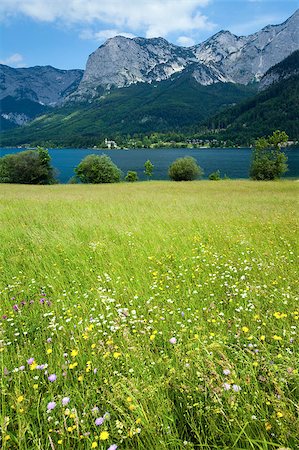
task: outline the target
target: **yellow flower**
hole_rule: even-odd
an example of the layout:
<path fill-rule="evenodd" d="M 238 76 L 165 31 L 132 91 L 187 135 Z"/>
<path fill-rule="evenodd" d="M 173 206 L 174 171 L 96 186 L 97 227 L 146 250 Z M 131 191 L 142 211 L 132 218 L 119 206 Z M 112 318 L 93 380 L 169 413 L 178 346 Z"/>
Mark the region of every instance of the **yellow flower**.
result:
<path fill-rule="evenodd" d="M 34 384 L 33 387 L 35 390 L 38 389 L 38 384 Z"/>
<path fill-rule="evenodd" d="M 150 339 L 152 342 L 155 338 L 155 336 L 153 333 L 150 337 Z"/>
<path fill-rule="evenodd" d="M 83 381 L 83 377 L 81 374 L 78 378 L 78 381 L 81 382 Z"/>
<path fill-rule="evenodd" d="M 283 417 L 283 413 L 279 411 L 278 411 L 276 415 L 277 415 L 278 419 L 279 418 Z"/>
<path fill-rule="evenodd" d="M 59 441 L 58 439 L 58 444 L 61 445 L 63 441 L 60 439 Z"/>
<path fill-rule="evenodd" d="M 249 331 L 249 328 L 245 326 L 243 328 L 242 326 L 242 330 L 245 334 L 246 333 Z"/>
<path fill-rule="evenodd" d="M 19 403 L 23 402 L 24 398 L 23 394 L 22 396 L 21 394 L 17 399 L 17 403 Z"/>
<path fill-rule="evenodd" d="M 265 340 L 265 336 L 263 334 L 261 337 L 260 335 L 260 340 L 263 341 Z"/>
<path fill-rule="evenodd" d="M 132 404 L 129 406 L 129 410 L 130 410 L 132 411 L 136 409 L 136 406 Z"/>
<path fill-rule="evenodd" d="M 6 441 L 10 440 L 10 436 L 8 435 L 6 435 L 4 439 Z"/>
<path fill-rule="evenodd" d="M 282 339 L 280 336 L 276 335 L 275 336 L 274 334 L 273 339 L 277 341 L 281 341 Z"/>
<path fill-rule="evenodd" d="M 78 350 L 72 350 L 71 352 L 71 356 L 74 357 L 76 357 L 78 354 Z"/>
<path fill-rule="evenodd" d="M 107 440 L 109 437 L 109 433 L 106 431 L 102 431 L 100 434 L 100 440 Z"/>
<path fill-rule="evenodd" d="M 51 354 L 52 353 L 52 349 L 50 348 L 48 349 L 47 350 L 47 354 Z"/>
<path fill-rule="evenodd" d="M 272 426 L 270 423 L 266 422 L 265 425 L 265 427 L 267 431 L 271 430 Z"/>
<path fill-rule="evenodd" d="M 113 355 L 114 358 L 117 359 L 121 356 L 121 353 L 117 352 L 114 352 Z"/>
<path fill-rule="evenodd" d="M 99 447 L 98 446 L 97 442 L 94 441 L 91 446 L 92 449 Z"/>
<path fill-rule="evenodd" d="M 76 361 L 75 363 L 71 363 L 69 366 L 70 370 L 71 369 L 75 368 L 78 364 Z"/>

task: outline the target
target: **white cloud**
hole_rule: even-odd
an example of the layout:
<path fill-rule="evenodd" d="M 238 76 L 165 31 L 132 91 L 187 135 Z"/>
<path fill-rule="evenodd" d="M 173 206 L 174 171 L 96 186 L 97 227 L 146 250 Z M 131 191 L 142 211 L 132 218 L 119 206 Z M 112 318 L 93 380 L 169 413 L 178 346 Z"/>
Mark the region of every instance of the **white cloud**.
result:
<path fill-rule="evenodd" d="M 25 66 L 24 61 L 24 59 L 22 55 L 18 53 L 17 53 L 10 55 L 10 56 L 3 60 L 0 60 L 0 64 L 16 67 L 16 68 L 23 67 Z"/>
<path fill-rule="evenodd" d="M 102 41 L 106 40 L 115 36 L 123 36 L 129 38 L 133 38 L 137 36 L 133 35 L 135 34 L 118 31 L 117 29 L 106 29 L 99 31 L 94 31 L 90 29 L 84 29 L 79 35 L 80 38 L 84 40 L 89 40 Z"/>
<path fill-rule="evenodd" d="M 187 47 L 195 45 L 195 41 L 191 38 L 186 36 L 181 36 L 177 39 L 177 43 L 182 46 Z"/>
<path fill-rule="evenodd" d="M 212 30 L 214 26 L 205 15 L 201 13 L 198 9 L 209 4 L 212 0 L 132 0 L 126 1 L 120 0 L 0 0 L 0 18 L 4 19 L 19 15 L 23 15 L 38 21 L 51 22 L 58 21 L 68 24 L 87 24 L 92 25 L 101 23 L 105 33 L 109 29 L 124 30 L 128 33 L 141 33 L 148 37 L 166 36 L 173 32 L 182 32 L 187 33 L 192 31 L 207 30 Z"/>

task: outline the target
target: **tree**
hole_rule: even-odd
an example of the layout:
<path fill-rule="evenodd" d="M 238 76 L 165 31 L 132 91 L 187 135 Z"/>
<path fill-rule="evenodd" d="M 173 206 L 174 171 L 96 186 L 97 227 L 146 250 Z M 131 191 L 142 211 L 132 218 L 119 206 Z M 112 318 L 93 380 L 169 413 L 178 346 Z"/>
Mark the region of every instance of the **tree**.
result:
<path fill-rule="evenodd" d="M 254 180 L 273 180 L 278 179 L 288 170 L 287 161 L 287 157 L 284 152 L 281 151 L 281 147 L 288 141 L 288 137 L 286 133 L 278 130 L 271 135 L 273 136 L 259 138 L 256 142 L 250 169 L 250 177 Z"/>
<path fill-rule="evenodd" d="M 121 178 L 121 170 L 112 162 L 111 158 L 106 155 L 99 156 L 94 154 L 92 154 L 85 157 L 79 164 L 75 169 L 75 173 L 82 183 L 89 183 L 93 184 L 106 183 L 112 183 L 119 182 Z"/>
<path fill-rule="evenodd" d="M 175 181 L 191 181 L 197 179 L 203 175 L 203 171 L 196 161 L 193 157 L 182 157 L 184 158 L 179 158 L 172 163 L 169 168 L 168 172 L 169 178 Z"/>
<path fill-rule="evenodd" d="M 145 169 L 144 172 L 148 178 L 148 180 L 149 180 L 151 176 L 152 178 L 154 166 L 151 162 L 150 160 L 147 160 L 144 165 Z"/>
<path fill-rule="evenodd" d="M 125 176 L 125 181 L 130 182 L 134 182 L 138 181 L 138 176 L 136 171 L 128 171 L 126 177 Z"/>
<path fill-rule="evenodd" d="M 29 150 L 12 154 L 5 155 L 4 157 L 0 158 L 0 182 L 5 183 L 32 184 L 37 184 L 42 185 L 55 183 L 54 174 L 53 176 L 54 170 L 51 164 L 51 158 L 47 149 L 38 146 L 36 150 Z"/>

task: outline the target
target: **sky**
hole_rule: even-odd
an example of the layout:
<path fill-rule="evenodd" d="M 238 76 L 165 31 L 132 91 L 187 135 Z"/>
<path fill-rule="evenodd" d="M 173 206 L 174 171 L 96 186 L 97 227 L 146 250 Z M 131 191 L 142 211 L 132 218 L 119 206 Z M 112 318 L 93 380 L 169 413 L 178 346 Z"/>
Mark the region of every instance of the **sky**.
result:
<path fill-rule="evenodd" d="M 299 0 L 0 0 L 0 63 L 15 67 L 29 67 L 39 65 L 50 65 L 62 69 L 84 69 L 88 56 L 109 38 L 119 34 L 129 37 L 140 36 L 150 38 L 160 36 L 177 45 L 188 46 L 200 43 L 221 30 L 228 30 L 237 35 L 246 35 L 251 34 L 270 24 L 278 24 L 283 22 L 299 8 Z"/>

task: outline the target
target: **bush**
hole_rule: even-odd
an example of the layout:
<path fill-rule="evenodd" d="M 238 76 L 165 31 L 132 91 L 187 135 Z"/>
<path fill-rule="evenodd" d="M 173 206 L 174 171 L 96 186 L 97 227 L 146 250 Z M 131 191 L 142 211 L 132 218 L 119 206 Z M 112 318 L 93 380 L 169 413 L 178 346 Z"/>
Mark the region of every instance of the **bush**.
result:
<path fill-rule="evenodd" d="M 288 170 L 286 154 L 281 151 L 281 146 L 288 141 L 288 137 L 285 132 L 275 131 L 272 135 L 267 138 L 261 138 L 256 141 L 250 170 L 250 177 L 254 180 L 273 180 L 278 179 Z"/>
<path fill-rule="evenodd" d="M 51 159 L 49 155 L 48 150 L 38 146 L 36 150 L 29 150 L 13 154 L 6 155 L 0 159 L 0 183 L 34 184 L 43 185 L 56 183 L 53 174 L 54 171 L 50 163 Z"/>
<path fill-rule="evenodd" d="M 216 181 L 221 180 L 220 173 L 220 171 L 218 170 L 214 172 L 209 175 L 209 180 L 213 180 Z"/>
<path fill-rule="evenodd" d="M 138 181 L 138 176 L 136 171 L 128 171 L 126 177 L 125 176 L 125 181 L 130 182 L 134 182 Z"/>
<path fill-rule="evenodd" d="M 191 181 L 197 179 L 203 175 L 203 171 L 196 161 L 193 157 L 182 157 L 184 158 L 179 158 L 172 163 L 169 168 L 168 172 L 169 178 L 175 181 Z"/>
<path fill-rule="evenodd" d="M 105 183 L 112 183 L 119 182 L 121 178 L 121 171 L 112 161 L 107 155 L 103 155 L 99 156 L 94 154 L 92 154 L 85 157 L 75 169 L 76 175 L 82 183 L 90 183 L 94 184 Z"/>

